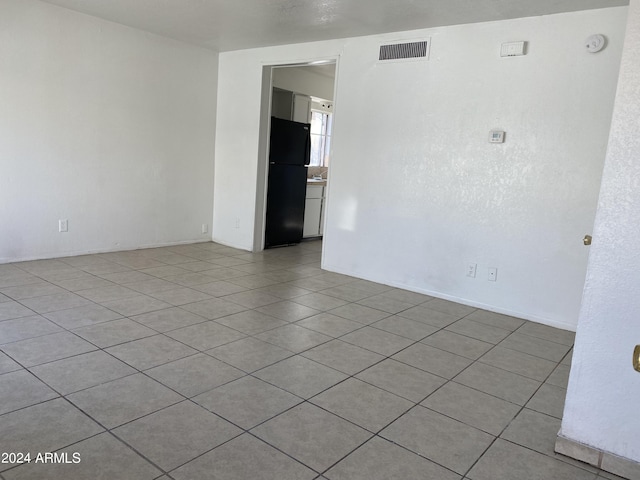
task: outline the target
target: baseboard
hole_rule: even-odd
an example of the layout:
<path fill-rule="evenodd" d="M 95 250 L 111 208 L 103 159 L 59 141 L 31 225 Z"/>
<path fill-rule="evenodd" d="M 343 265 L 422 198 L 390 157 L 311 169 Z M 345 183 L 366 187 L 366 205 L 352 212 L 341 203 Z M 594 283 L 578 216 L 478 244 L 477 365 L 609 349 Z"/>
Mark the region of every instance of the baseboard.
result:
<path fill-rule="evenodd" d="M 137 245 L 121 245 L 111 248 L 83 250 L 67 252 L 56 252 L 46 253 L 34 256 L 30 256 L 14 258 L 0 258 L 0 264 L 16 263 L 26 261 L 43 260 L 59 258 L 63 258 L 86 255 L 105 253 L 110 253 L 139 250 L 142 249 L 155 248 L 177 246 L 212 242 L 210 238 L 202 240 L 189 240 Z"/>
<path fill-rule="evenodd" d="M 357 272 L 350 271 L 339 266 L 327 264 L 323 262 L 322 268 L 329 271 L 367 280 L 397 288 L 415 292 L 477 308 L 530 321 L 565 330 L 575 332 L 576 325 L 559 321 L 508 309 L 503 308 L 451 295 L 441 292 L 418 288 L 413 286 L 374 277 Z"/>
<path fill-rule="evenodd" d="M 560 454 L 589 464 L 612 474 L 631 480 L 640 480 L 640 463 L 626 458 L 621 457 L 597 448 L 575 441 L 564 436 L 559 432 L 555 444 L 555 451 Z"/>

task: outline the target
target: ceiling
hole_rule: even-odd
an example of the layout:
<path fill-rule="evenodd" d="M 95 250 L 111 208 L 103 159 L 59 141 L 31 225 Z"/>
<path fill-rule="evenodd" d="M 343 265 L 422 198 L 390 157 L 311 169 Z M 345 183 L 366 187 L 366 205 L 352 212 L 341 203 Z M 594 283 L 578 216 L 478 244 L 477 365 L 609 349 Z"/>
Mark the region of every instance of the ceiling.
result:
<path fill-rule="evenodd" d="M 43 0 L 50 3 L 107 20 L 219 51 L 314 41 L 441 26 L 516 18 L 615 6 L 628 5 L 629 0 Z"/>

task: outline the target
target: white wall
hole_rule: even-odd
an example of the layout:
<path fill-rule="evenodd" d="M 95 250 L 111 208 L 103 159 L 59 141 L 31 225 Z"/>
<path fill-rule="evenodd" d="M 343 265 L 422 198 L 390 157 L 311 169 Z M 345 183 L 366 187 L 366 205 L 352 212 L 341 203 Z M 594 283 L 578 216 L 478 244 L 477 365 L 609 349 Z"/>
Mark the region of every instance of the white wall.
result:
<path fill-rule="evenodd" d="M 632 354 L 634 346 L 640 343 L 640 275 L 640 259 L 638 243 L 640 236 L 640 119 L 640 0 L 631 0 L 628 23 L 609 143 L 606 158 L 587 276 L 562 424 L 562 435 L 576 441 L 640 462 L 638 402 L 640 395 L 640 374 L 632 369 Z"/>
<path fill-rule="evenodd" d="M 217 55 L 212 52 L 32 0 L 2 0 L 0 10 L 0 262 L 211 239 L 200 233 L 202 223 L 212 224 L 213 172 Z M 69 219 L 69 233 L 58 233 L 58 219 Z"/>
<path fill-rule="evenodd" d="M 626 15 L 626 7 L 297 45 L 223 53 L 220 57 L 213 239 L 242 248 L 251 249 L 255 206 L 261 66 L 339 56 L 332 157 L 323 261 L 324 268 L 573 329 L 576 325 L 589 250 L 582 246 L 582 237 L 592 229 L 613 102 Z M 376 63 L 380 43 L 432 36 L 431 61 L 384 64 Z M 528 56 L 502 59 L 498 54 L 502 41 L 528 40 Z M 584 50 L 585 37 L 597 32 L 608 36 L 608 48 L 596 56 Z M 488 132 L 496 127 L 507 131 L 507 142 L 501 146 L 487 143 Z M 468 262 L 478 262 L 478 275 L 474 280 L 465 276 Z M 487 267 L 498 267 L 498 282 L 487 282 Z"/>
<path fill-rule="evenodd" d="M 303 67 L 286 67 L 274 69 L 272 78 L 273 86 L 279 88 L 310 96 L 318 97 L 327 100 L 333 100 L 335 82 L 335 78 L 316 72 L 317 67 L 309 66 Z M 322 69 L 325 71 L 326 67 Z"/>

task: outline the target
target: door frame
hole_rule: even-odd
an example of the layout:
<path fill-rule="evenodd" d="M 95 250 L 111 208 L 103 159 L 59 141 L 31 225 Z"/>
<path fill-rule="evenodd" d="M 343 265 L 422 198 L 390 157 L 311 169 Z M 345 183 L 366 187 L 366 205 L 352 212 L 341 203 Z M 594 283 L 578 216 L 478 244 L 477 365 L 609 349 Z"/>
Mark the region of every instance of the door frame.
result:
<path fill-rule="evenodd" d="M 254 225 L 253 252 L 259 252 L 264 250 L 265 240 L 266 214 L 266 205 L 268 176 L 269 140 L 270 136 L 273 78 L 273 72 L 275 68 L 298 67 L 311 67 L 315 65 L 335 63 L 336 69 L 334 80 L 334 97 L 332 101 L 334 106 L 334 126 L 337 94 L 339 62 L 339 55 L 310 60 L 305 62 L 283 63 L 264 65 L 262 69 L 260 118 L 258 146 L 257 178 L 256 187 L 256 203 Z M 332 139 L 330 153 L 333 149 L 334 143 Z M 327 181 L 327 189 L 329 184 Z"/>

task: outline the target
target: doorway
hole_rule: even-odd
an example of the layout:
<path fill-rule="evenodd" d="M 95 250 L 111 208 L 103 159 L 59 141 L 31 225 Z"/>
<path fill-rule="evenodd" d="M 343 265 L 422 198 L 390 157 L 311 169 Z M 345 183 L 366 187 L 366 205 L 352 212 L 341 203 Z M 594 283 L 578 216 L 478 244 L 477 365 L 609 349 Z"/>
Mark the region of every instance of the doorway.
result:
<path fill-rule="evenodd" d="M 267 200 L 269 192 L 269 154 L 272 125 L 271 117 L 282 118 L 295 122 L 311 124 L 313 119 L 314 130 L 312 134 L 312 153 L 313 165 L 305 172 L 313 199 L 305 199 L 305 206 L 310 206 L 306 213 L 304 233 L 305 238 L 321 238 L 328 199 L 328 166 L 331 149 L 331 126 L 333 122 L 337 76 L 337 59 L 327 59 L 300 64 L 278 65 L 270 65 L 263 67 L 261 100 L 259 149 L 256 196 L 256 214 L 254 228 L 254 251 L 262 251 L 265 247 L 267 221 Z M 318 119 L 324 120 L 324 128 L 318 128 Z"/>

